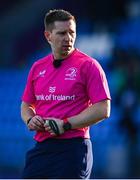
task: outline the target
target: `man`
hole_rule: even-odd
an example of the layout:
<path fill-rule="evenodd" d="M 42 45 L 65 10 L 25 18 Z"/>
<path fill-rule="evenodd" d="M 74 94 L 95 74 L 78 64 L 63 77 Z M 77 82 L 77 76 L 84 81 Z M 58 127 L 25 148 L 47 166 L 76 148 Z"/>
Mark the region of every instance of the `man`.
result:
<path fill-rule="evenodd" d="M 65 179 L 73 178 L 77 179 L 82 178 L 80 179 L 90 178 L 92 167 L 92 148 L 89 133 L 89 126 L 94 124 L 110 116 L 110 95 L 107 82 L 104 71 L 96 60 L 83 53 L 74 47 L 76 36 L 76 22 L 74 17 L 68 11 L 57 9 L 59 10 L 51 10 L 46 14 L 44 22 L 45 22 L 45 36 L 52 49 L 52 53 L 45 57 L 35 62 L 32 67 L 29 74 L 27 84 L 23 94 L 21 108 L 21 115 L 27 126 L 30 130 L 36 131 L 36 134 L 34 138 L 37 142 L 34 148 L 27 153 L 25 166 L 22 178 L 28 178 Z"/>

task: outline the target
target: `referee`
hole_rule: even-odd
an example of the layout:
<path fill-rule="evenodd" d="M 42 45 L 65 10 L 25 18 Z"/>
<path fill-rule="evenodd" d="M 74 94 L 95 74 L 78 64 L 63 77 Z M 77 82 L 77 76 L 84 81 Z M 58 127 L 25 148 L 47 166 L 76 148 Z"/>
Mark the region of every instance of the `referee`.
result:
<path fill-rule="evenodd" d="M 93 125 L 110 116 L 110 101 L 111 99 L 107 81 L 104 71 L 98 61 L 87 55 L 74 47 L 76 36 L 76 21 L 74 16 L 70 12 L 60 9 L 54 9 L 46 13 L 44 21 L 45 25 L 45 29 L 44 34 L 47 41 L 50 45 L 52 52 L 48 55 L 36 61 L 32 66 L 30 70 L 24 92 L 23 93 L 21 107 L 21 116 L 30 131 L 36 131 L 34 138 L 36 142 L 35 146 L 27 152 L 24 170 L 23 169 L 22 178 L 31 179 L 85 179 L 90 178 L 93 163 L 92 148 L 89 131 L 90 126 Z"/>

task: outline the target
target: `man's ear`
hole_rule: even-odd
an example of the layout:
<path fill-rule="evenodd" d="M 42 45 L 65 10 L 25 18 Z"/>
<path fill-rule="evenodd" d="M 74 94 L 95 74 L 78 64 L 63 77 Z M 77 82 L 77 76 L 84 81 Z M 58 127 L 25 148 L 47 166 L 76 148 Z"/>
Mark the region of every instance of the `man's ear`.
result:
<path fill-rule="evenodd" d="M 51 44 L 51 33 L 50 32 L 45 30 L 44 33 L 45 37 L 49 44 L 50 42 Z"/>

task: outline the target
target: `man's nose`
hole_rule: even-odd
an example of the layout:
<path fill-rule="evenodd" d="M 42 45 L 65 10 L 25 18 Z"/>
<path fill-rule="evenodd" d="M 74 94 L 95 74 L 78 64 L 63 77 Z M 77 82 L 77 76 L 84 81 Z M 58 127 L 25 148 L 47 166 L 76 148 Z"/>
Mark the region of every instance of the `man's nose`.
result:
<path fill-rule="evenodd" d="M 66 41 L 70 41 L 71 39 L 71 37 L 69 33 L 66 33 L 65 38 Z"/>

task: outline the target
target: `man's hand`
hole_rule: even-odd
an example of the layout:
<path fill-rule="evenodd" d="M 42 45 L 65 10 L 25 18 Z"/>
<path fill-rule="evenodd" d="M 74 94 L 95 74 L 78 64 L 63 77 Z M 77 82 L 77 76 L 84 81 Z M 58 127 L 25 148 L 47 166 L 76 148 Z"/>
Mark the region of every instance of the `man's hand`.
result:
<path fill-rule="evenodd" d="M 63 120 L 55 118 L 50 117 L 52 118 L 50 118 L 48 117 L 45 122 L 44 126 L 46 131 L 47 131 L 53 136 L 59 135 L 64 133 L 63 124 L 64 124 Z"/>
<path fill-rule="evenodd" d="M 27 126 L 28 126 L 29 130 L 41 131 L 45 131 L 44 124 L 45 122 L 42 117 L 41 117 L 37 115 L 35 115 L 29 122 Z"/>

